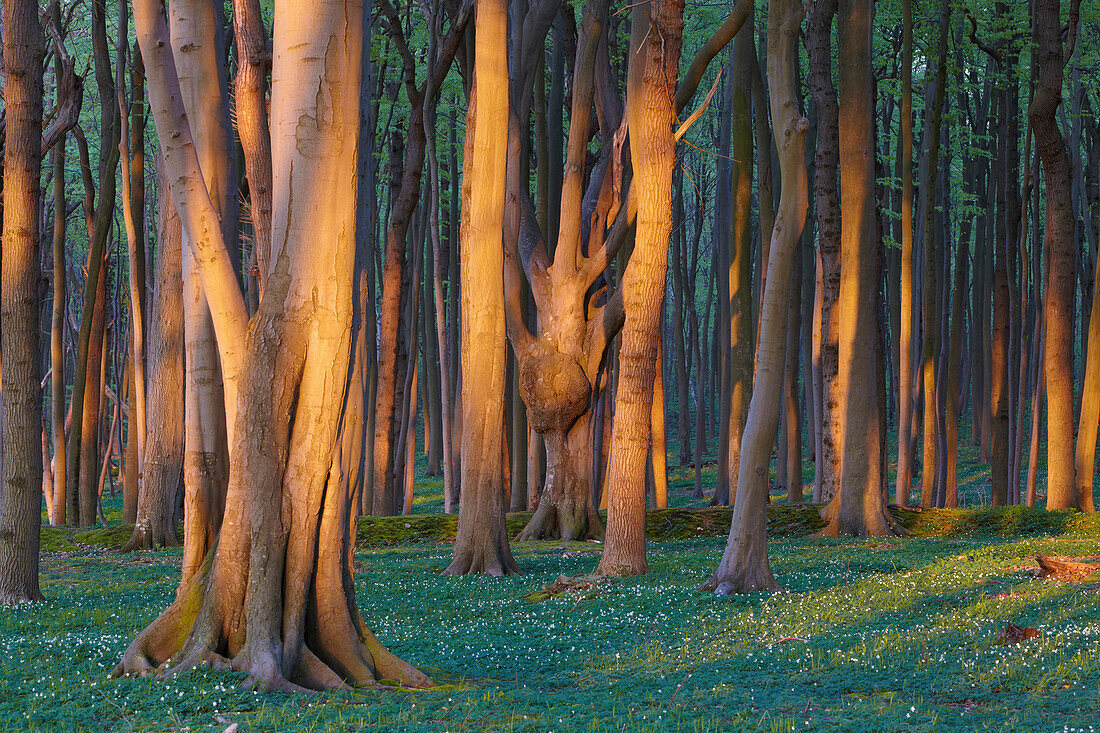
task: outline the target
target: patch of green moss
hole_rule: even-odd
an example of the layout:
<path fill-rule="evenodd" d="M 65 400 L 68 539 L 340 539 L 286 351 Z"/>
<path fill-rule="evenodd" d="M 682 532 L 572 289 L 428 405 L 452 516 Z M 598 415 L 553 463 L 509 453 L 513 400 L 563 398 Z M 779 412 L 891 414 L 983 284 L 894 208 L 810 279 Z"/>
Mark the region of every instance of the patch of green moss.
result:
<path fill-rule="evenodd" d="M 44 552 L 68 552 L 80 549 L 79 547 L 72 539 L 73 529 L 65 527 L 51 527 L 43 526 L 41 530 L 40 539 L 40 549 Z"/>
<path fill-rule="evenodd" d="M 119 549 L 129 540 L 133 532 L 133 525 L 118 525 L 120 526 L 104 527 L 76 532 L 72 539 L 81 544 L 110 549 Z"/>

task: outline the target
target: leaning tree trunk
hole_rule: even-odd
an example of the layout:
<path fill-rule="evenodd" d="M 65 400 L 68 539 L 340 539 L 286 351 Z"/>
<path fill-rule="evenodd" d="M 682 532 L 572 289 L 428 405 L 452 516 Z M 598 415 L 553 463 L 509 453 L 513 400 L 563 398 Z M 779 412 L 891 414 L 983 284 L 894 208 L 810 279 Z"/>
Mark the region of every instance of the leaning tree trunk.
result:
<path fill-rule="evenodd" d="M 208 294 L 190 245 L 182 246 L 183 302 L 185 360 L 184 545 L 183 573 L 185 578 L 198 569 L 217 536 L 224 508 L 228 476 L 228 439 L 222 371 Z M 225 177 L 229 157 L 228 112 L 225 105 L 227 83 L 225 67 L 219 56 L 224 36 L 217 18 L 216 5 L 210 0 L 177 0 L 170 18 L 173 52 L 182 94 L 207 191 L 219 219 L 223 238 L 229 243 L 228 196 L 237 189 Z"/>
<path fill-rule="evenodd" d="M 796 0 L 772 0 L 768 8 L 768 77 L 771 84 L 771 114 L 776 126 L 781 175 L 781 200 L 773 227 L 762 303 L 753 392 L 742 444 L 733 518 L 725 552 L 717 570 L 701 588 L 721 595 L 778 589 L 768 561 L 766 538 L 766 511 L 769 465 L 779 417 L 786 361 L 786 335 L 792 263 L 806 218 L 808 185 L 805 156 L 805 138 L 809 122 L 798 112 L 797 45 L 803 10 Z"/>
<path fill-rule="evenodd" d="M 4 0 L 4 45 L 6 132 L 3 173 L 3 249 L 0 277 L 0 352 L 4 366 L 2 410 L 3 434 L 3 501 L 0 505 L 0 604 L 42 600 L 38 572 L 42 493 L 41 404 L 38 295 L 40 278 L 39 231 L 42 100 L 42 49 L 44 44 L 35 1 L 29 0 Z"/>
<path fill-rule="evenodd" d="M 487 573 L 493 575 L 509 575 L 519 572 L 510 551 L 506 532 L 502 465 L 506 338 L 501 237 L 504 219 L 506 160 L 509 130 L 507 39 L 507 8 L 504 0 L 478 0 L 476 8 L 476 56 L 473 88 L 467 116 L 467 142 L 464 160 L 461 282 L 462 316 L 461 352 L 463 420 L 461 482 L 458 528 L 453 559 L 445 574 Z"/>
<path fill-rule="evenodd" d="M 603 575 L 630 575 L 648 572 L 645 553 L 646 461 L 652 425 L 651 413 L 658 360 L 661 304 L 664 297 L 672 219 L 672 180 L 676 159 L 672 125 L 677 116 L 673 102 L 683 27 L 683 0 L 666 0 L 635 8 L 632 18 L 631 59 L 628 70 L 626 116 L 631 142 L 631 157 L 634 173 L 632 186 L 637 193 L 637 217 L 635 245 L 621 284 L 625 316 L 621 339 L 608 487 L 608 523 L 606 541 L 597 572 Z"/>
<path fill-rule="evenodd" d="M 871 59 L 873 0 L 841 0 L 838 12 L 838 38 L 840 78 L 840 107 L 845 110 L 847 123 L 840 128 L 842 225 L 841 232 L 841 262 L 839 379 L 845 418 L 840 482 L 836 496 L 823 512 L 828 523 L 822 534 L 884 535 L 897 533 L 897 527 L 887 512 L 884 498 L 881 443 L 882 425 L 876 399 L 868 399 L 868 389 L 877 384 L 882 345 L 876 315 L 880 278 L 875 203 L 874 80 Z"/>
<path fill-rule="evenodd" d="M 156 419 L 149 426 L 143 464 L 144 471 L 140 488 L 134 532 L 122 551 L 146 549 L 180 544 L 176 529 L 176 505 L 181 487 L 184 455 L 184 375 L 183 290 L 180 223 L 163 172 L 163 165 L 158 165 L 159 243 L 150 318 L 148 407 Z"/>
<path fill-rule="evenodd" d="M 219 540 L 199 572 L 181 584 L 177 600 L 134 640 L 115 673 L 152 671 L 171 657 L 180 670 L 208 661 L 247 672 L 254 684 L 269 689 L 296 690 L 367 684 L 386 677 L 411 685 L 427 685 L 427 677 L 387 652 L 361 622 L 352 589 L 350 554 L 356 508 L 351 496 L 329 481 L 349 363 L 355 219 L 355 145 L 358 120 L 360 37 L 344 30 L 360 27 L 361 4 L 339 0 L 303 5 L 279 0 L 274 47 L 272 126 L 273 195 L 272 250 L 264 297 L 245 337 L 227 506 Z M 188 121 L 180 108 L 178 83 L 166 57 L 167 27 L 157 0 L 144 0 L 135 6 L 139 38 L 151 76 L 150 94 L 161 139 L 182 135 Z M 206 192 L 187 185 L 196 154 L 185 144 L 166 147 L 165 163 L 177 202 L 187 195 L 201 198 Z M 236 313 L 244 303 L 240 293 L 223 292 Z M 229 258 L 221 242 L 220 266 Z M 185 230 L 194 222 L 182 217 Z"/>

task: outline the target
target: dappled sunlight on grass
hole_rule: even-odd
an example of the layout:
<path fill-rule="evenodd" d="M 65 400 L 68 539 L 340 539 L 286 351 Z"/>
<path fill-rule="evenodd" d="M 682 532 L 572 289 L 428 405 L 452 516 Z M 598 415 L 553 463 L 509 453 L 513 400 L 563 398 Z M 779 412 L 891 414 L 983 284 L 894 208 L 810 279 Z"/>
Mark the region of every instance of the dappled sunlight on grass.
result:
<path fill-rule="evenodd" d="M 368 728 L 386 731 L 843 730 L 1037 728 L 1092 724 L 1100 681 L 1100 596 L 1095 586 L 1040 580 L 1030 571 L 1036 552 L 1080 556 L 1100 553 L 1100 532 L 1093 523 L 1070 523 L 1060 535 L 1036 520 L 1028 537 L 1005 537 L 993 529 L 967 533 L 951 522 L 955 536 L 877 540 L 780 536 L 771 542 L 771 559 L 784 593 L 720 599 L 695 590 L 713 569 L 724 545 L 724 531 L 649 544 L 650 575 L 598 584 L 536 602 L 526 597 L 562 575 L 581 576 L 593 571 L 601 546 L 595 543 L 518 542 L 513 549 L 525 574 L 510 578 L 442 577 L 451 547 L 414 535 L 396 544 L 368 546 L 356 553 L 356 589 L 363 614 L 384 644 L 430 673 L 441 687 L 420 693 L 337 692 L 307 697 L 263 696 L 238 688 L 239 675 L 199 670 L 165 681 L 105 677 L 133 635 L 172 599 L 179 572 L 179 550 L 120 556 L 88 542 L 46 555 L 43 568 L 46 605 L 5 610 L 0 616 L 0 677 L 9 693 L 0 704 L 0 728 L 67 730 L 223 730 L 233 720 L 244 730 L 339 730 Z M 997 634 L 1008 622 L 1036 628 L 1040 635 L 1019 645 L 998 645 Z M 364 541 L 387 522 L 402 527 L 442 518 L 414 517 L 364 521 Z"/>

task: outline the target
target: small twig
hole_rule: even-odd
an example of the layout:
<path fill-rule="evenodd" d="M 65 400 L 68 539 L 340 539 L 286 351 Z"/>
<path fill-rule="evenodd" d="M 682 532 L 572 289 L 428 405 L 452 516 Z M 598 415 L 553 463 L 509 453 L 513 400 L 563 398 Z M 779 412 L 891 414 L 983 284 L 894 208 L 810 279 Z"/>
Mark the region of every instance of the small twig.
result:
<path fill-rule="evenodd" d="M 805 643 L 807 643 L 807 639 L 799 637 L 793 636 L 786 636 L 779 639 L 772 644 L 778 644 L 783 643 L 789 641 L 795 641 Z"/>
<path fill-rule="evenodd" d="M 718 88 L 722 75 L 721 68 L 716 75 L 715 79 L 706 97 L 700 105 L 680 126 L 674 135 L 674 142 L 678 142 L 680 139 L 699 118 L 707 108 Z"/>

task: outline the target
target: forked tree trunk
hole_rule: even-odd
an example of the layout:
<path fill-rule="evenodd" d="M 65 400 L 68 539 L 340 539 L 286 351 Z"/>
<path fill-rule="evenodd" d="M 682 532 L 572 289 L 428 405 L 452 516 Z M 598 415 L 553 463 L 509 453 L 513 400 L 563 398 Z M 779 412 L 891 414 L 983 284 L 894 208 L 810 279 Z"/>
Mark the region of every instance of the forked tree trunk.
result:
<path fill-rule="evenodd" d="M 841 534 L 878 536 L 897 533 L 897 526 L 887 512 L 882 483 L 883 478 L 880 436 L 884 429 L 876 399 L 868 399 L 867 391 L 879 383 L 878 376 L 882 347 L 876 315 L 880 275 L 875 205 L 874 80 L 871 59 L 872 28 L 874 16 L 874 0 L 841 0 L 838 12 L 838 38 L 840 78 L 840 107 L 845 110 L 846 124 L 840 127 L 842 228 L 841 233 L 841 257 L 839 380 L 845 419 L 839 491 L 822 513 L 829 523 L 821 532 L 832 537 Z"/>
<path fill-rule="evenodd" d="M 462 317 L 461 352 L 463 421 L 461 482 L 462 492 L 454 557 L 445 574 L 487 573 L 493 575 L 510 575 L 518 572 L 507 542 L 502 466 L 506 339 L 501 233 L 504 225 L 505 185 L 509 129 L 507 29 L 508 15 L 505 0 L 477 0 L 475 22 L 476 44 L 473 90 L 467 116 L 467 144 L 464 158 L 461 283 Z"/>
<path fill-rule="evenodd" d="M 3 36 L 6 126 L 3 173 L 3 253 L 0 280 L 0 352 L 4 364 L 2 410 L 3 434 L 3 500 L 0 504 L 0 605 L 42 600 L 38 577 L 42 492 L 42 419 L 38 297 L 41 269 L 39 252 L 42 97 L 42 50 L 44 42 L 34 0 L 4 0 Z"/>
<path fill-rule="evenodd" d="M 742 445 L 734 512 L 726 548 L 717 570 L 701 588 L 722 595 L 778 589 L 768 561 L 766 538 L 766 509 L 770 458 L 779 418 L 785 370 L 787 317 L 792 262 L 798 246 L 807 211 L 807 178 L 804 143 L 809 122 L 798 113 L 798 86 L 796 58 L 803 9 L 796 0 L 771 0 L 768 9 L 768 77 L 771 84 L 771 113 L 777 130 L 782 181 L 780 203 L 772 231 L 761 313 L 754 386 Z"/>
<path fill-rule="evenodd" d="M 245 338 L 230 484 L 220 541 L 198 573 L 182 583 L 176 601 L 137 637 L 114 672 L 150 672 L 171 657 L 179 670 L 208 661 L 246 671 L 254 684 L 267 689 L 298 690 L 369 684 L 386 677 L 411 685 L 427 685 L 427 677 L 387 652 L 361 622 L 355 603 L 350 566 L 355 510 L 353 498 L 329 483 L 350 354 L 355 216 L 355 145 L 358 120 L 360 36 L 343 32 L 361 25 L 361 5 L 341 0 L 304 5 L 279 0 L 274 47 L 272 126 L 273 195 L 272 258 L 264 297 Z M 170 115 L 178 85 L 166 62 L 167 27 L 156 0 L 144 0 L 135 6 L 139 39 L 151 74 L 151 96 L 161 139 L 180 133 L 187 117 Z M 176 199 L 204 194 L 182 184 L 193 148 L 166 146 L 166 163 Z M 224 246 L 218 257 L 228 265 Z"/>
<path fill-rule="evenodd" d="M 140 550 L 180 544 L 176 529 L 176 506 L 181 488 L 184 453 L 184 351 L 183 288 L 181 253 L 182 238 L 180 223 L 163 171 L 163 165 L 158 165 L 159 242 L 150 317 L 148 406 L 155 419 L 150 425 L 145 448 L 143 478 L 139 493 L 134 532 L 122 551 Z"/>
<path fill-rule="evenodd" d="M 539 335 L 536 339 L 525 326 L 520 307 L 520 254 L 512 237 L 507 243 L 505 279 L 509 336 L 516 354 L 520 389 L 531 427 L 543 437 L 546 453 L 546 478 L 537 510 L 517 539 L 561 538 L 567 540 L 603 537 L 603 527 L 593 502 L 589 484 L 591 461 L 590 423 L 593 386 L 608 338 L 602 317 L 605 308 L 588 308 L 587 289 L 607 264 L 582 255 L 581 234 L 583 179 L 595 78 L 596 52 L 606 15 L 605 1 L 586 4 L 576 56 L 571 124 L 559 209 L 559 224 L 552 268 L 545 250 L 537 247 L 528 260 L 528 277 L 539 313 Z M 509 158 L 509 172 L 518 187 L 518 161 L 514 155 Z M 511 191 L 509 216 L 522 217 L 519 201 L 513 201 Z M 510 221 L 513 228 L 521 232 L 520 221 Z"/>

